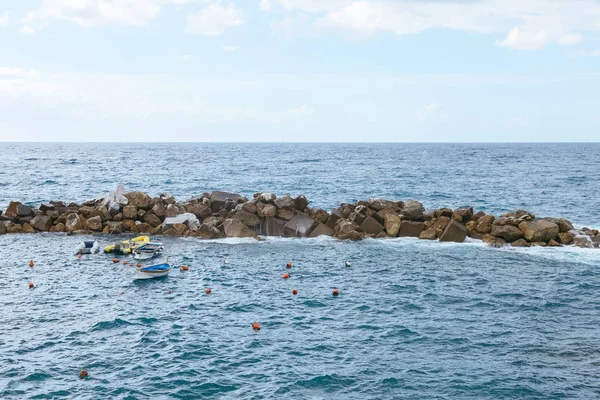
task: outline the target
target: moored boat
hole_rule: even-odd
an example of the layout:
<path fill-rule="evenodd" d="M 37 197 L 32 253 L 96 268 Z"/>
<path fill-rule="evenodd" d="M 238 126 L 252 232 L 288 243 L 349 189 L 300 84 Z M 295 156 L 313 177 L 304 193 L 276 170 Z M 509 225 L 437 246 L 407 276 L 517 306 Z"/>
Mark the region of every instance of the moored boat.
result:
<path fill-rule="evenodd" d="M 147 236 L 139 236 L 132 239 L 119 242 L 113 244 L 105 247 L 104 250 L 105 253 L 130 254 L 135 249 L 144 245 L 150 242 L 150 238 Z"/>
<path fill-rule="evenodd" d="M 149 266 L 136 268 L 135 274 L 137 279 L 145 279 L 158 278 L 167 276 L 171 269 L 171 265 L 167 262 L 165 263 Z"/>
<path fill-rule="evenodd" d="M 74 254 L 94 254 L 98 253 L 100 249 L 99 245 L 97 241 L 82 241 L 75 249 Z"/>
<path fill-rule="evenodd" d="M 133 255 L 135 259 L 140 260 L 144 260 L 152 258 L 158 255 L 162 252 L 163 248 L 163 243 L 147 243 L 138 247 L 133 251 Z"/>

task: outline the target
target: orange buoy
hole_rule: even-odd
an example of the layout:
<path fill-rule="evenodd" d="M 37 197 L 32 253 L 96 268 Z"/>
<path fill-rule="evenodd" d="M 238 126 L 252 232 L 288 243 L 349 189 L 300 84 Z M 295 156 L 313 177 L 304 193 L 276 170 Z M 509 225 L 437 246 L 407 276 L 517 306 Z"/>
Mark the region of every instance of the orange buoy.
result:
<path fill-rule="evenodd" d="M 113 263 L 118 263 L 119 262 L 118 258 L 114 258 L 112 259 Z"/>
<path fill-rule="evenodd" d="M 284 278 L 282 279 L 287 279 L 291 276 L 287 273 L 284 273 L 282 277 Z"/>
<path fill-rule="evenodd" d="M 78 253 L 77 258 L 80 259 L 82 258 L 82 254 L 80 253 Z"/>
<path fill-rule="evenodd" d="M 205 291 L 206 294 L 210 294 L 211 293 L 211 289 L 209 288 L 208 287 Z"/>
<path fill-rule="evenodd" d="M 34 286 L 35 286 L 33 282 L 29 282 L 28 286 L 30 287 L 28 288 L 34 288 Z"/>
<path fill-rule="evenodd" d="M 183 271 L 188 271 L 189 269 L 190 268 L 186 265 L 184 265 L 180 267 L 180 270 Z"/>
<path fill-rule="evenodd" d="M 143 264 L 139 263 L 137 265 L 138 269 L 140 267 L 142 267 L 142 265 Z"/>
<path fill-rule="evenodd" d="M 339 294 L 339 290 L 337 289 L 333 289 L 332 294 L 334 296 L 338 296 Z"/>
<path fill-rule="evenodd" d="M 286 264 L 286 268 L 290 268 L 294 265 L 290 262 L 289 262 Z"/>
<path fill-rule="evenodd" d="M 255 322 L 252 326 L 253 330 L 258 331 L 260 330 L 260 326 L 259 323 Z"/>
<path fill-rule="evenodd" d="M 297 295 L 298 294 L 298 290 L 294 288 L 292 291 L 293 296 L 294 295 Z"/>
<path fill-rule="evenodd" d="M 79 377 L 80 379 L 84 379 L 88 377 L 89 375 L 87 370 L 82 370 L 81 372 L 80 370 Z"/>
<path fill-rule="evenodd" d="M 30 267 L 34 267 L 34 261 L 32 260 L 30 260 L 29 265 Z"/>
<path fill-rule="evenodd" d="M 129 263 L 127 261 L 123 261 L 123 265 L 127 265 Z"/>

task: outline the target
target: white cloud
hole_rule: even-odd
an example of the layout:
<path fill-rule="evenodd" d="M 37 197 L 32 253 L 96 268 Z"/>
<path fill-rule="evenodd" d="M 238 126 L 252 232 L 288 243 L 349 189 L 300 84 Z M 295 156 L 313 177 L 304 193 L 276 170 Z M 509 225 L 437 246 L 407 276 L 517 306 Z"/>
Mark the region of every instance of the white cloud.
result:
<path fill-rule="evenodd" d="M 314 24 L 317 29 L 342 31 L 369 36 L 379 32 L 391 32 L 399 35 L 412 34 L 435 28 L 455 29 L 485 34 L 502 34 L 506 37 L 497 44 L 523 50 L 539 49 L 547 44 L 573 45 L 583 40 L 583 33 L 600 33 L 600 3 L 596 0 L 483 0 L 476 1 L 410 0 L 276 0 L 285 9 L 313 14 Z"/>
<path fill-rule="evenodd" d="M 227 52 L 235 52 L 239 50 L 239 47 L 235 46 L 231 46 L 225 45 L 226 46 L 222 46 L 222 49 Z"/>
<path fill-rule="evenodd" d="M 186 31 L 189 33 L 195 33 L 208 36 L 214 36 L 221 35 L 226 30 L 231 27 L 239 26 L 245 23 L 245 19 L 242 11 L 231 4 L 225 7 L 219 2 L 206 5 L 202 10 L 187 17 L 187 24 Z"/>
<path fill-rule="evenodd" d="M 187 61 L 191 60 L 192 56 L 193 55 L 187 54 L 181 56 L 178 58 L 182 61 Z"/>
<path fill-rule="evenodd" d="M 314 109 L 310 108 L 306 105 L 302 105 L 301 107 L 293 108 L 288 110 L 284 112 L 284 115 L 290 117 L 303 117 L 308 116 L 314 113 Z"/>
<path fill-rule="evenodd" d="M 22 34 L 27 35 L 35 35 L 36 31 L 33 27 L 29 26 L 24 26 L 18 31 Z"/>
<path fill-rule="evenodd" d="M 9 11 L 5 11 L 1 13 L 0 14 L 0 27 L 7 27 L 9 23 L 11 14 Z"/>
<path fill-rule="evenodd" d="M 31 79 L 36 78 L 39 76 L 38 72 L 34 69 L 28 69 L 30 70 L 20 68 L 0 67 L 0 79 Z"/>
<path fill-rule="evenodd" d="M 423 110 L 418 111 L 416 115 L 417 119 L 424 121 L 431 119 L 436 116 L 437 116 L 441 108 L 441 105 L 436 103 L 432 103 L 430 104 L 425 106 Z"/>
<path fill-rule="evenodd" d="M 259 5 L 260 10 L 267 11 L 270 9 L 270 4 L 269 0 L 260 0 Z"/>

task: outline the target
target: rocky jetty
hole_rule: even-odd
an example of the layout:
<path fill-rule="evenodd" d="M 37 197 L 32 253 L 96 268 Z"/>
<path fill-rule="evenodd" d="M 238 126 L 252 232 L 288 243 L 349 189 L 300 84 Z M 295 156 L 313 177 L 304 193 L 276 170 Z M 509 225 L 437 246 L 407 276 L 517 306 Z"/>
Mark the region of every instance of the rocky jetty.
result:
<path fill-rule="evenodd" d="M 344 240 L 361 240 L 367 238 L 414 237 L 425 240 L 437 240 L 445 242 L 462 242 L 469 238 L 477 239 L 496 247 L 507 245 L 522 247 L 535 246 L 561 246 L 570 245 L 588 248 L 600 247 L 599 231 L 585 228 L 578 230 L 568 220 L 561 218 L 538 218 L 530 212 L 519 210 L 498 216 L 474 211 L 472 207 L 464 207 L 453 210 L 449 208 L 426 210 L 419 201 L 393 201 L 381 199 L 372 199 L 350 204 L 342 204 L 330 212 L 309 206 L 309 200 L 303 195 L 293 198 L 289 194 L 279 197 L 272 193 L 256 193 L 251 200 L 239 194 L 215 191 L 181 202 L 166 193 L 154 198 L 143 192 L 127 192 L 121 185 L 102 198 L 87 201 L 81 204 L 52 201 L 41 204 L 38 208 L 12 201 L 4 212 L 0 211 L 0 234 L 48 232 L 115 234 L 130 233 L 196 237 L 206 239 L 230 237 L 255 237 L 263 236 L 302 237 L 332 236 Z"/>

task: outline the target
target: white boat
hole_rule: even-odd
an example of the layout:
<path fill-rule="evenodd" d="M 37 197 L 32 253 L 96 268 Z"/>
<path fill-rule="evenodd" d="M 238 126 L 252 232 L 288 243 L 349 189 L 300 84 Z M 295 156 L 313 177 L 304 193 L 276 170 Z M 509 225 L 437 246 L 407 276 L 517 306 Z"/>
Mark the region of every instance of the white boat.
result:
<path fill-rule="evenodd" d="M 82 241 L 75 249 L 74 253 L 75 255 L 80 254 L 95 254 L 97 253 L 101 250 L 97 241 Z"/>
<path fill-rule="evenodd" d="M 171 265 L 167 263 L 160 264 L 149 266 L 136 268 L 136 279 L 145 279 L 158 278 L 167 276 L 171 269 Z"/>
<path fill-rule="evenodd" d="M 134 259 L 140 260 L 144 260 L 152 258 L 158 255 L 162 252 L 163 248 L 163 243 L 148 243 L 136 248 L 133 252 Z"/>

